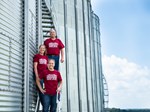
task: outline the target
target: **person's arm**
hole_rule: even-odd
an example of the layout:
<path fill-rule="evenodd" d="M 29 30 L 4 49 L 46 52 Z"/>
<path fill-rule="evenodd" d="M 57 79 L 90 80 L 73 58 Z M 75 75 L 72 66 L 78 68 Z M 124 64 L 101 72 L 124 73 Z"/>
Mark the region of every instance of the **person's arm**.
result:
<path fill-rule="evenodd" d="M 60 80 L 59 85 L 57 89 L 58 94 L 61 90 L 62 88 L 62 80 L 61 82 Z"/>
<path fill-rule="evenodd" d="M 36 62 L 34 62 L 34 72 L 36 76 L 37 77 L 35 78 L 40 80 L 39 77 L 37 67 L 38 63 Z"/>
<path fill-rule="evenodd" d="M 36 83 L 40 91 L 44 94 L 46 91 L 44 90 L 43 89 L 40 82 L 40 79 L 36 78 Z"/>
<path fill-rule="evenodd" d="M 62 48 L 61 51 L 61 60 L 60 60 L 62 64 L 64 61 L 64 48 Z"/>

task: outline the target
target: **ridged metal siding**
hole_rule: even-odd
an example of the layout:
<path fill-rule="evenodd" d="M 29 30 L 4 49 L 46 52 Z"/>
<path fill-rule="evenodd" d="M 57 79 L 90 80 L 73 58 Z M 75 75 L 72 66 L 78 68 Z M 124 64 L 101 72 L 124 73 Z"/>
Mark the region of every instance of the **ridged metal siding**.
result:
<path fill-rule="evenodd" d="M 91 17 L 92 21 L 91 19 L 92 23 L 92 36 L 93 38 L 91 39 L 92 43 L 93 57 L 92 55 L 93 65 L 92 63 L 93 69 L 93 79 L 94 93 L 95 99 L 94 97 L 95 106 L 96 111 L 95 109 L 95 111 L 99 112 L 103 112 L 104 110 L 104 93 L 103 84 L 103 80 L 102 75 L 103 77 L 102 70 L 101 54 L 101 47 L 100 36 L 100 32 L 99 25 L 100 25 L 98 16 L 94 13 L 92 11 Z"/>
<path fill-rule="evenodd" d="M 27 46 L 28 50 L 28 55 L 29 53 L 28 62 L 29 60 L 28 64 L 29 66 L 28 71 L 29 75 L 28 73 L 29 80 L 28 82 L 29 84 L 29 89 L 28 87 L 29 93 L 29 112 L 33 112 L 35 111 L 37 96 L 37 91 L 34 77 L 35 77 L 33 69 L 33 58 L 36 53 L 38 53 L 37 41 L 36 32 L 36 25 L 37 27 L 36 22 L 36 0 L 32 0 L 32 1 L 29 0 L 28 3 L 29 4 L 28 7 L 29 5 L 28 9 L 29 7 L 28 14 L 28 48 Z"/>
<path fill-rule="evenodd" d="M 15 1 L 7 0 L 1 0 L 0 3 L 0 112 L 21 112 L 23 108 L 23 45 L 22 26 L 22 1 L 20 0 L 13 0 Z"/>

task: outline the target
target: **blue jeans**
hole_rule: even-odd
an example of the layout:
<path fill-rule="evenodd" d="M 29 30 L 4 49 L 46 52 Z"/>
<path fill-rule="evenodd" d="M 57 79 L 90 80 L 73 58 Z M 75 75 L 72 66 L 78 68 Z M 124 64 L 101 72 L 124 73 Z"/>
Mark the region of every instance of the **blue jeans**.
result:
<path fill-rule="evenodd" d="M 54 59 L 55 61 L 55 65 L 54 69 L 57 70 L 59 70 L 59 54 L 58 56 L 56 55 L 48 55 L 49 60 L 50 59 Z"/>
<path fill-rule="evenodd" d="M 48 112 L 50 106 L 50 112 L 56 112 L 57 108 L 56 110 L 57 106 L 56 100 L 57 96 L 58 95 L 51 95 L 45 94 L 44 97 L 43 104 L 44 102 L 43 108 L 43 112 Z"/>
<path fill-rule="evenodd" d="M 41 103 L 42 107 L 43 106 L 43 102 L 44 94 L 40 92 L 42 91 L 39 90 L 39 96 Z M 42 79 L 41 78 L 40 83 L 43 89 L 43 86 L 44 80 Z"/>

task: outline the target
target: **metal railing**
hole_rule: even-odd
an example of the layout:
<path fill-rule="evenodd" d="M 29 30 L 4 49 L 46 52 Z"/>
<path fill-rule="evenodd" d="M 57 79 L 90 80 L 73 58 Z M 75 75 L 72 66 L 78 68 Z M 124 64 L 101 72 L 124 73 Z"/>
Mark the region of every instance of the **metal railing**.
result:
<path fill-rule="evenodd" d="M 109 101 L 109 96 L 108 85 L 105 77 L 103 73 L 103 77 L 102 75 L 103 79 L 103 85 L 104 89 L 103 87 L 104 91 L 104 106 L 105 110 L 107 110 Z"/>

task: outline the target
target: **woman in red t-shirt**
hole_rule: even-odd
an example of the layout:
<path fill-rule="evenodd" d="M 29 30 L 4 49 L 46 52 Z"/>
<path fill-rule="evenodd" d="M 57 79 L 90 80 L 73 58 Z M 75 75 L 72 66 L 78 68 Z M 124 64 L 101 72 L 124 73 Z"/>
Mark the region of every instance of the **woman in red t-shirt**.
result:
<path fill-rule="evenodd" d="M 37 81 L 37 84 L 40 90 L 44 95 L 43 106 L 43 112 L 48 112 L 50 106 L 50 112 L 56 112 L 57 104 L 56 100 L 57 96 L 57 92 L 58 94 L 62 88 L 62 78 L 60 72 L 54 69 L 55 61 L 52 59 L 50 59 L 48 65 L 48 70 L 46 70 L 42 73 L 44 74 L 39 76 L 41 77 L 38 78 L 43 79 L 44 79 L 45 89 L 44 91 L 43 88 L 41 86 L 40 81 L 39 83 L 40 80 Z"/>
<path fill-rule="evenodd" d="M 36 83 L 38 79 L 39 81 L 40 78 L 39 77 L 43 75 L 43 71 L 46 70 L 47 70 L 48 58 L 46 54 L 46 49 L 45 45 L 40 45 L 39 48 L 39 53 L 35 55 L 33 59 L 34 65 L 34 71 L 36 78 Z M 43 106 L 43 95 L 39 90 L 39 95 L 42 106 Z M 40 80 L 41 85 L 43 85 L 43 80 Z"/>
<path fill-rule="evenodd" d="M 56 31 L 53 29 L 51 29 L 50 32 L 50 38 L 49 38 L 44 41 L 44 45 L 46 46 L 47 51 L 47 55 L 49 59 L 54 59 L 55 61 L 55 65 L 54 69 L 57 70 L 59 69 L 59 57 L 61 53 L 61 59 L 60 60 L 62 64 L 64 61 L 64 45 L 60 39 L 56 38 Z"/>

